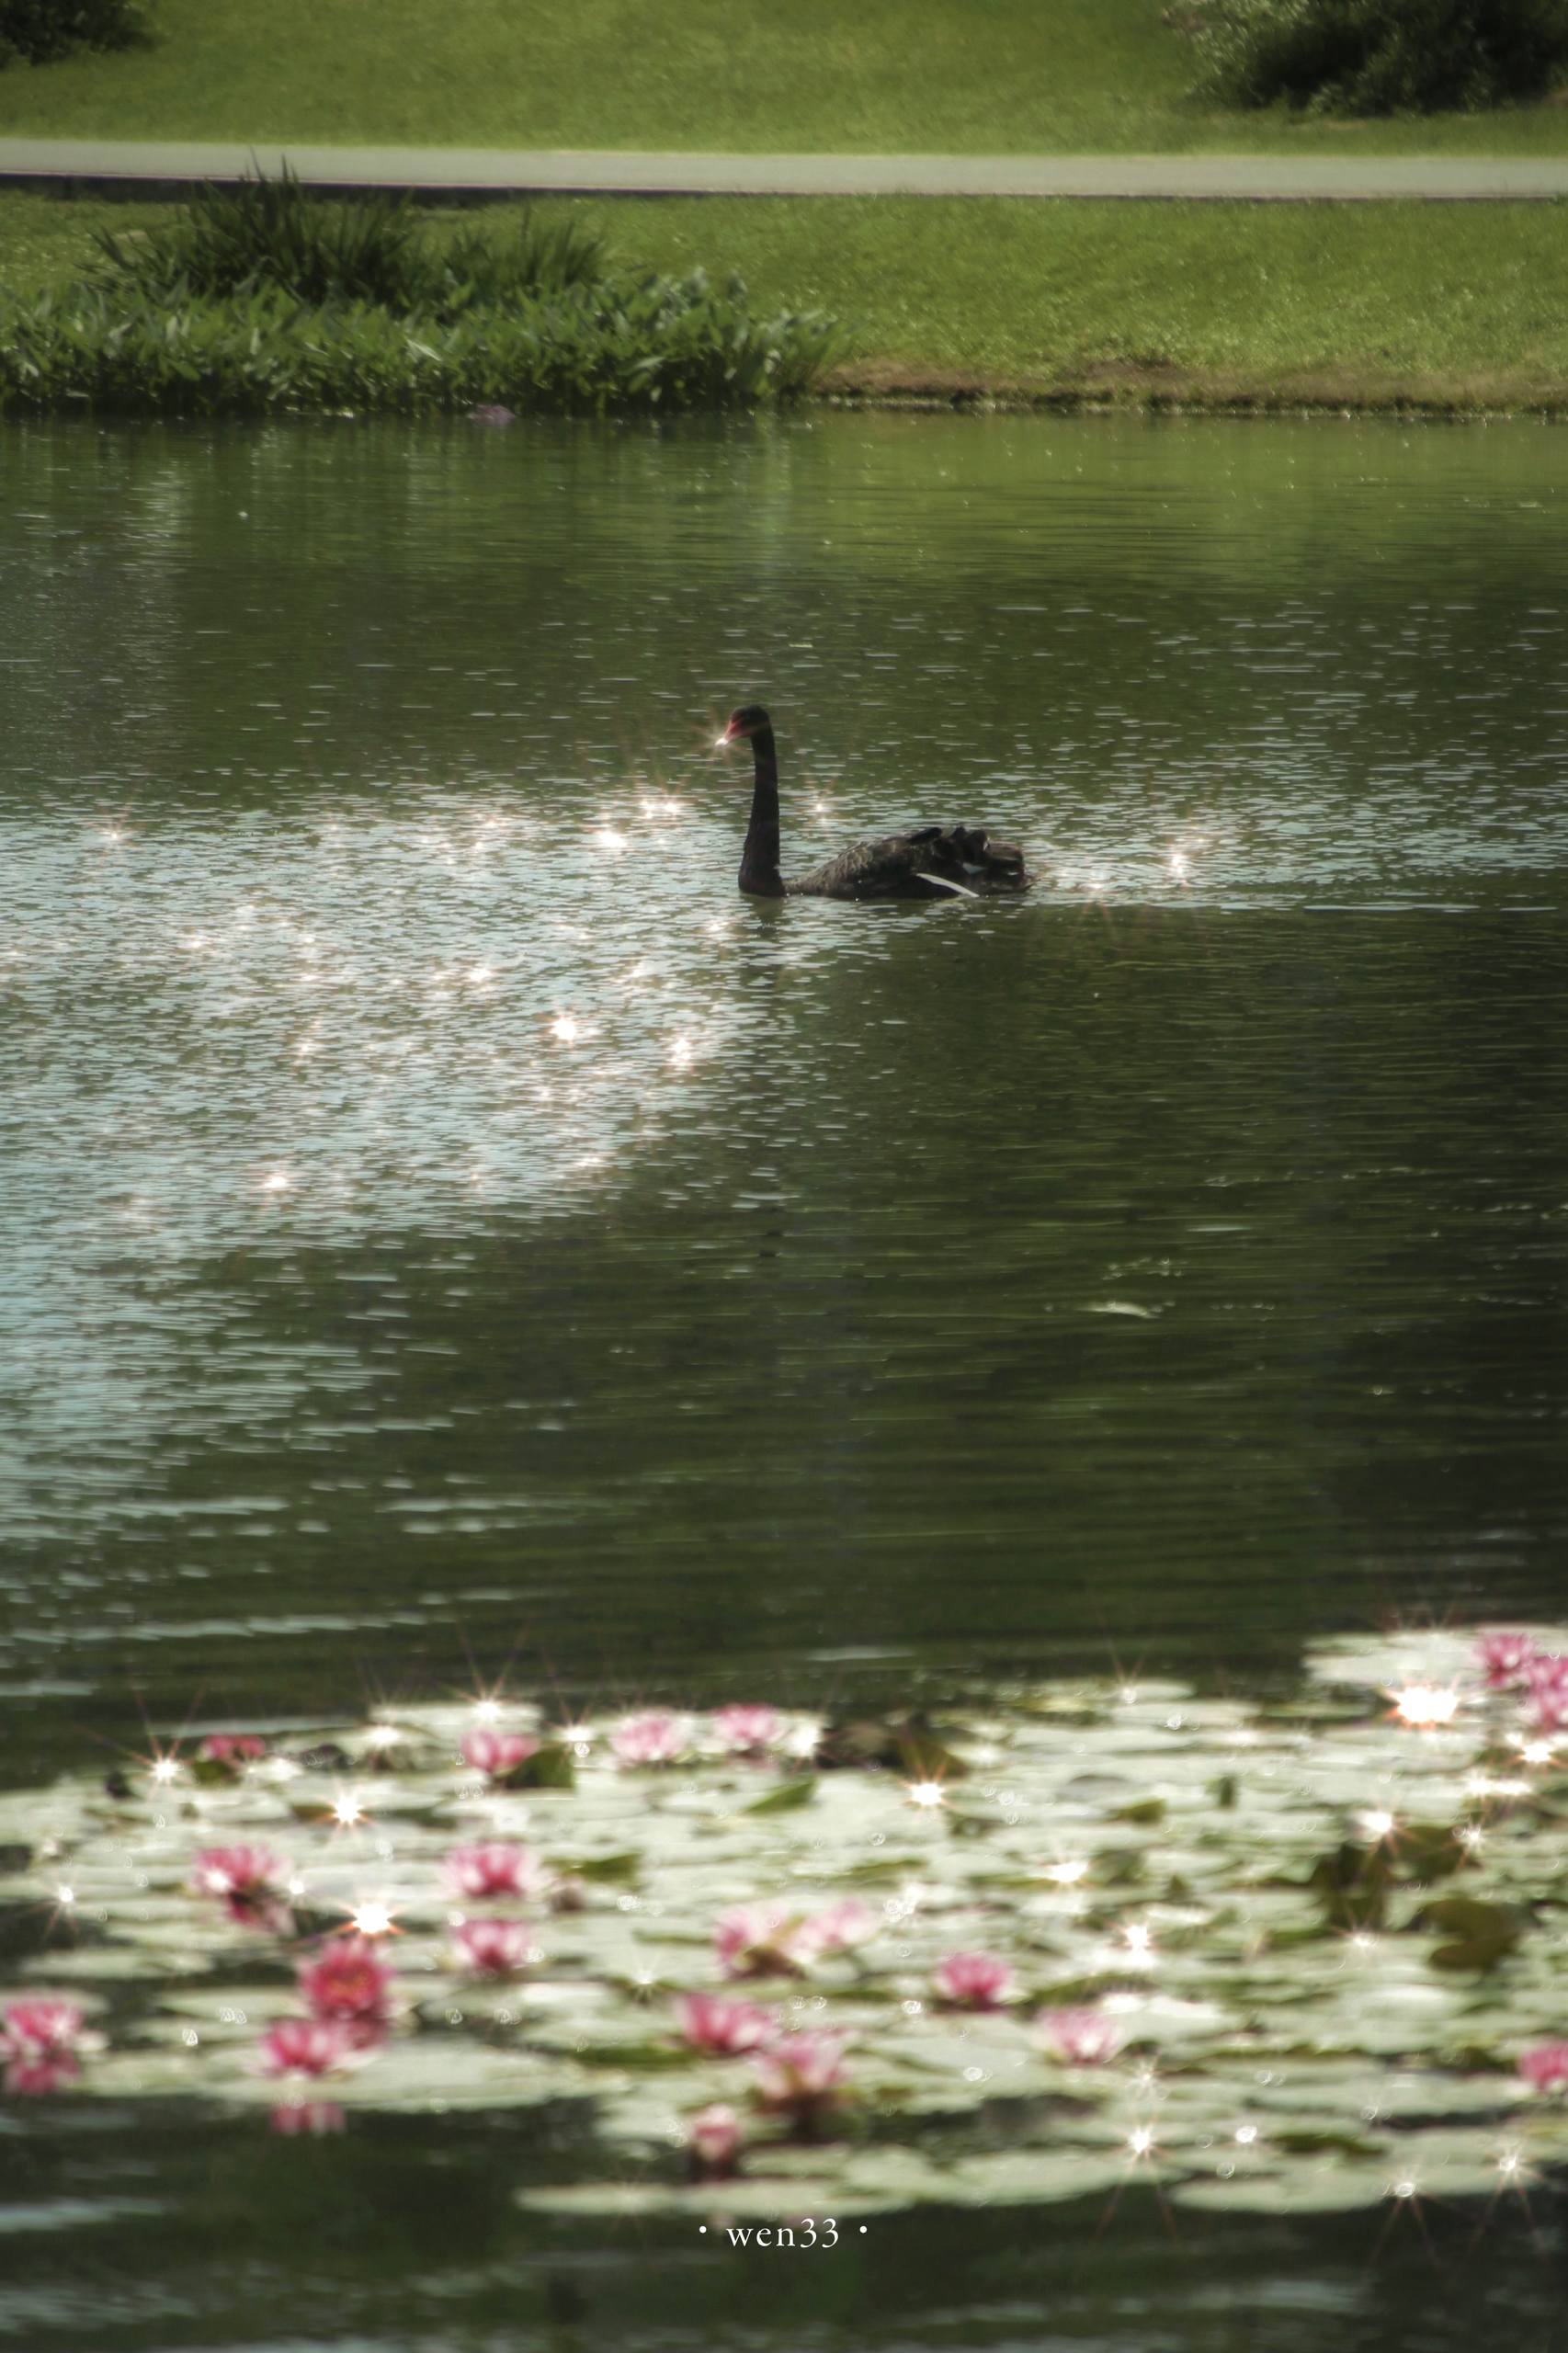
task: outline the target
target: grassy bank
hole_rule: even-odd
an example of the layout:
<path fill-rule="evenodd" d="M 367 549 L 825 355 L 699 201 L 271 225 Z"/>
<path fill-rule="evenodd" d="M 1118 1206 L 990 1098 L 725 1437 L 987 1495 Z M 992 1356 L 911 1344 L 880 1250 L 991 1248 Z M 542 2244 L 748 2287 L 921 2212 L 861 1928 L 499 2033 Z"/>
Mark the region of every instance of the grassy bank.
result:
<path fill-rule="evenodd" d="M 662 267 L 682 267 L 701 253 L 740 268 L 764 307 L 782 292 L 848 322 L 855 349 L 837 380 L 873 392 L 989 392 L 1030 396 L 1374 405 L 1403 400 L 1458 408 L 1568 404 L 1568 219 L 1558 206 L 1269 205 L 881 199 L 755 204 L 715 199 L 642 207 L 636 219 L 638 249 Z"/>
<path fill-rule="evenodd" d="M 1401 122 L 1329 123 L 1227 112 L 1188 96 L 1196 67 L 1190 42 L 1165 21 L 1167 0 L 580 0 L 571 10 L 517 6 L 517 0 L 379 0 L 372 9 L 335 0 L 149 0 L 158 39 L 148 50 L 0 74 L 0 134 L 507 146 L 1037 153 L 1289 149 L 1292 152 L 1568 153 L 1568 110 L 1550 105 Z"/>
<path fill-rule="evenodd" d="M 1568 236 L 1559 207 L 1149 205 L 1003 201 L 682 199 L 646 204 L 540 206 L 545 218 L 589 212 L 625 259 L 678 277 L 698 267 L 744 276 L 754 315 L 818 308 L 850 324 L 850 354 L 830 379 L 839 389 L 880 394 L 1374 406 L 1405 402 L 1449 408 L 1568 406 Z M 28 293 L 66 286 L 90 265 L 95 227 L 155 227 L 173 209 L 0 193 L 0 282 Z M 461 233 L 449 213 L 432 220 L 433 235 Z M 503 227 L 508 208 L 460 217 Z"/>

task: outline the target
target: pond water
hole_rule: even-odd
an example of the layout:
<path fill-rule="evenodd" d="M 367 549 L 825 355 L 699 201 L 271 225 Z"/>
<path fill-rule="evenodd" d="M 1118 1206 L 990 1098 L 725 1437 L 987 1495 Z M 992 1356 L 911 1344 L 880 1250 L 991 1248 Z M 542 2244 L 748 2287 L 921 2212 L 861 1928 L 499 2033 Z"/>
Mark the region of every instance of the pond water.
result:
<path fill-rule="evenodd" d="M 818 416 L 761 426 L 8 430 L 0 441 L 0 1178 L 6 1208 L 0 1310 L 0 1781 L 19 1785 L 173 1728 L 335 1716 L 365 1692 L 438 1692 L 483 1676 L 618 1699 L 930 1699 L 1009 1673 L 1140 1662 L 1212 1683 L 1284 1677 L 1312 1636 L 1397 1618 L 1552 1616 L 1564 1600 L 1568 801 L 1568 442 L 1544 427 Z M 1236 2225 L 1172 2243 L 1134 2199 L 1088 2257 L 1073 2230 L 1020 2246 L 1001 2216 L 919 2225 L 784 2287 L 622 2235 L 609 2249 L 524 2230 L 505 2129 L 465 2122 L 441 2143 L 397 2120 L 326 2152 L 259 2145 L 248 2122 L 148 2138 L 131 2111 L 73 2109 L 0 2129 L 0 2220 L 30 2235 L 0 2330 L 30 2346 L 498 2346 L 518 2324 L 672 2342 L 1029 2343 L 1136 2347 L 1470 2344 L 1490 2298 L 1527 2330 L 1549 2311 L 1557 2243 L 1454 2247 Z M 1043 881 L 1027 903 L 903 909 L 750 904 L 733 888 L 750 777 L 711 742 L 730 703 L 760 696 L 780 732 L 787 871 L 867 830 L 976 817 L 1028 845 Z"/>

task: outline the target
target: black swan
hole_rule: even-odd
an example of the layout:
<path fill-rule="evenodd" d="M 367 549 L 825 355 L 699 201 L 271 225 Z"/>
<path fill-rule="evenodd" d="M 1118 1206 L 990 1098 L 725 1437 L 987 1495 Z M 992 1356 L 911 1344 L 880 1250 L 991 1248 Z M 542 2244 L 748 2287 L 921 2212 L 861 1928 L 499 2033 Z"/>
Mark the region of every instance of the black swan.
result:
<path fill-rule="evenodd" d="M 984 827 L 936 824 L 854 844 L 806 874 L 786 881 L 779 871 L 779 822 L 777 755 L 770 717 L 763 707 L 749 704 L 732 712 L 719 744 L 751 740 L 755 763 L 754 797 L 739 875 L 741 892 L 766 898 L 798 895 L 849 900 L 919 900 L 1023 892 L 1032 884 L 1019 847 L 989 840 Z"/>

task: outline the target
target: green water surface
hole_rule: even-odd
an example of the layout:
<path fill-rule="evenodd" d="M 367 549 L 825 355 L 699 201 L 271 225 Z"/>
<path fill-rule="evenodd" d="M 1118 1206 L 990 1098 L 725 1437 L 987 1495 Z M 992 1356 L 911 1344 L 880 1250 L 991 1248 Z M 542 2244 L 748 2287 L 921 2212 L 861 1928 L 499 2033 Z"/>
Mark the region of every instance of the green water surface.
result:
<path fill-rule="evenodd" d="M 10 430 L 0 441 L 0 1777 L 17 1784 L 178 1724 L 278 1723 L 496 1673 L 609 1699 L 938 1697 L 1007 1672 L 1138 1661 L 1228 1683 L 1286 1672 L 1307 1637 L 1396 1617 L 1549 1615 L 1563 1604 L 1568 898 L 1568 442 L 1547 428 L 821 416 L 763 426 Z M 1027 2249 L 971 2215 L 762 2286 L 680 2249 L 523 2243 L 505 2130 L 385 2128 L 329 2150 L 259 2146 L 249 2125 L 177 2142 L 78 2112 L 5 2119 L 0 2172 L 32 2252 L 0 2332 L 39 2347 L 511 2345 L 515 2325 L 674 2345 L 783 2326 L 888 2345 L 1474 2346 L 1477 2310 L 1550 2311 L 1548 2258 L 1431 2256 L 1255 2227 L 1173 2253 L 1153 2217 Z M 711 743 L 731 703 L 767 700 L 782 746 L 786 870 L 892 824 L 976 818 L 1027 844 L 1042 879 L 1026 904 L 883 910 L 741 901 L 734 885 L 749 778 Z M 320 2258 L 284 2254 L 311 2216 Z"/>

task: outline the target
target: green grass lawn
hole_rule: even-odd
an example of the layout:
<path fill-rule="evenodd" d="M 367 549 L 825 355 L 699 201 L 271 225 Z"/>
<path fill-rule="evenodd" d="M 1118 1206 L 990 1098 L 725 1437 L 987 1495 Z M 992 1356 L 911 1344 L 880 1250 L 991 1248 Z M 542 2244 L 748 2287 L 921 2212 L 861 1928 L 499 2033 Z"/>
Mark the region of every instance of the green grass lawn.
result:
<path fill-rule="evenodd" d="M 1033 152 L 1231 150 L 1551 153 L 1568 153 L 1568 109 L 1551 106 L 1368 125 L 1224 113 L 1187 97 L 1194 64 L 1189 40 L 1163 22 L 1163 0 L 596 0 L 560 8 L 537 0 L 152 0 L 158 38 L 149 50 L 0 73 L 0 134 L 357 142 L 719 150 Z"/>
<path fill-rule="evenodd" d="M 873 391 L 1100 392 L 1126 398 L 1310 400 L 1353 405 L 1403 397 L 1460 406 L 1568 404 L 1568 221 L 1558 206 L 1104 204 L 1003 200 L 709 199 L 588 205 L 624 259 L 674 272 L 741 270 L 757 312 L 821 306 L 852 324 L 855 347 L 839 381 Z M 130 229 L 166 216 L 169 208 L 0 192 L 0 281 L 26 293 L 81 275 L 96 222 Z M 437 225 L 477 217 L 441 212 Z"/>

